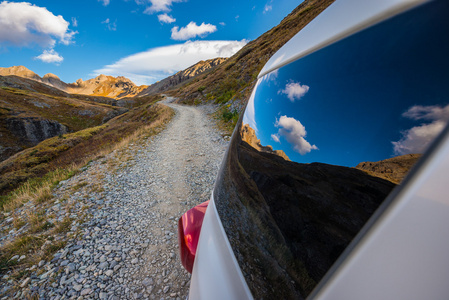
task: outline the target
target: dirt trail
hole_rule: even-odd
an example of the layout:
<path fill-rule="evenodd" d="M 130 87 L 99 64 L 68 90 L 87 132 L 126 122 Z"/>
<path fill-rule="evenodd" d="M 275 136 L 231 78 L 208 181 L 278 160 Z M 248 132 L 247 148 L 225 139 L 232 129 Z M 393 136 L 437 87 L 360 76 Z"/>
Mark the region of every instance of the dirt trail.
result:
<path fill-rule="evenodd" d="M 170 103 L 174 98 L 167 98 L 163 103 L 173 108 L 176 114 L 163 132 L 151 138 L 144 138 L 101 159 L 91 162 L 83 171 L 64 182 L 54 191 L 55 205 L 49 209 L 55 213 L 55 219 L 69 216 L 74 219 L 67 236 L 78 235 L 68 242 L 65 247 L 58 251 L 51 261 L 41 261 L 20 285 L 19 291 L 9 294 L 15 284 L 9 277 L 2 277 L 0 292 L 18 299 L 36 295 L 44 299 L 183 299 L 187 296 L 190 276 L 183 268 L 178 257 L 177 234 L 177 221 L 184 212 L 196 205 L 208 200 L 225 150 L 228 143 L 217 130 L 208 114 L 214 110 L 213 106 L 191 107 Z M 87 216 L 84 222 L 78 221 L 83 216 Z M 65 209 L 70 206 L 70 213 Z"/>

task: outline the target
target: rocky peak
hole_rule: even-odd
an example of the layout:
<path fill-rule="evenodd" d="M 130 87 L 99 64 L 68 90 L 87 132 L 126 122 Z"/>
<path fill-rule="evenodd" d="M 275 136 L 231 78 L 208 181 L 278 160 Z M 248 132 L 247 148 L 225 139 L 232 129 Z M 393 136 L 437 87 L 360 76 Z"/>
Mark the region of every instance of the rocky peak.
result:
<path fill-rule="evenodd" d="M 55 79 L 60 81 L 60 79 L 57 75 L 50 73 L 48 73 L 44 75 L 43 78 L 44 79 L 50 79 L 48 80 L 52 79 Z"/>
<path fill-rule="evenodd" d="M 228 59 L 226 58 L 213 58 L 215 59 L 210 59 L 205 61 L 201 61 L 190 67 L 184 70 L 177 73 L 178 74 L 179 74 L 186 79 L 194 77 L 213 67 L 218 65 L 222 63 Z"/>
<path fill-rule="evenodd" d="M 264 152 L 274 154 L 279 156 L 283 158 L 288 161 L 290 161 L 289 157 L 286 155 L 284 151 L 280 150 L 273 150 L 272 146 L 268 145 L 266 146 L 262 146 L 259 139 L 257 137 L 254 129 L 252 128 L 247 124 L 243 125 L 242 124 L 241 133 L 241 139 L 247 143 L 252 147 L 258 151 L 260 152 Z"/>
<path fill-rule="evenodd" d="M 0 68 L 0 75 L 4 76 L 8 76 L 13 75 L 37 80 L 41 79 L 37 74 L 27 68 L 23 66 L 11 66 L 13 67 L 5 68 Z"/>

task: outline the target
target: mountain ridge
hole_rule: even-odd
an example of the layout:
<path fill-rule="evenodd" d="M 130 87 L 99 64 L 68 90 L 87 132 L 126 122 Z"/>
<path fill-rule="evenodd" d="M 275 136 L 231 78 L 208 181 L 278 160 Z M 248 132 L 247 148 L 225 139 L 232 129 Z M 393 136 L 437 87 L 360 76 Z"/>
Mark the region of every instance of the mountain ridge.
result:
<path fill-rule="evenodd" d="M 195 64 L 183 70 L 178 71 L 177 73 L 151 85 L 144 85 L 138 86 L 129 79 L 123 76 L 113 76 L 101 74 L 93 78 L 87 80 L 79 79 L 73 83 L 67 83 L 62 81 L 56 74 L 48 73 L 41 77 L 37 74 L 24 66 L 0 67 L 0 76 L 15 76 L 36 81 L 50 86 L 69 94 L 76 94 L 107 97 L 111 98 L 120 99 L 130 97 L 153 95 L 166 90 L 182 83 L 213 68 L 226 61 L 226 58 L 219 57 L 207 60 L 202 60 Z"/>

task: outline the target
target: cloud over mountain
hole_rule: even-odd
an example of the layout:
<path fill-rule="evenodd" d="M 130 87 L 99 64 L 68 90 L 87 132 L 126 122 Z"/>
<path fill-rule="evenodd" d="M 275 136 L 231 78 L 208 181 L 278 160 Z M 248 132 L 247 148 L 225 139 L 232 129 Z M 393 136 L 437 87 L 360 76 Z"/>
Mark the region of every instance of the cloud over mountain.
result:
<path fill-rule="evenodd" d="M 248 42 L 243 40 L 241 41 L 188 41 L 182 44 L 178 44 L 169 46 L 154 48 L 122 58 L 116 62 L 93 72 L 93 75 L 105 74 L 115 76 L 125 76 L 129 78 L 136 84 L 150 84 L 162 79 L 188 67 L 200 61 L 218 57 L 230 57 L 244 46 Z"/>
<path fill-rule="evenodd" d="M 60 63 L 63 61 L 63 57 L 58 54 L 54 49 L 49 49 L 51 50 L 44 50 L 44 52 L 40 55 L 36 57 L 35 58 L 42 61 L 46 63 Z"/>
<path fill-rule="evenodd" d="M 195 22 L 191 22 L 185 27 L 183 27 L 179 29 L 179 25 L 172 28 L 171 33 L 172 31 L 171 37 L 172 39 L 177 40 L 186 40 L 197 37 L 197 36 L 201 37 L 205 37 L 207 35 L 216 31 L 217 31 L 217 27 L 215 25 L 202 23 L 202 24 L 198 26 Z"/>

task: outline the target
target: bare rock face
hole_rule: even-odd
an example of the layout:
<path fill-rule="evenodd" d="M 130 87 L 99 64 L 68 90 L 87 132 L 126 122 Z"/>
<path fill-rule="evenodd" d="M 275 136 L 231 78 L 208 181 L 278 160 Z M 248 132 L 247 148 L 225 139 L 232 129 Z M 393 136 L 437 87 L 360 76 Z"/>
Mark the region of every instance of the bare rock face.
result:
<path fill-rule="evenodd" d="M 390 181 L 394 183 L 399 184 L 408 173 L 413 166 L 422 155 L 420 154 L 407 154 L 405 155 L 399 156 L 384 160 L 376 162 L 363 162 L 358 164 L 355 168 L 364 171 L 370 175 L 382 178 Z"/>
<path fill-rule="evenodd" d="M 149 95 L 158 93 L 163 92 L 169 90 L 182 83 L 189 79 L 199 75 L 210 69 L 219 65 L 228 59 L 226 58 L 217 58 L 208 60 L 204 61 L 201 61 L 190 67 L 160 81 L 151 85 L 142 92 L 142 95 Z"/>
<path fill-rule="evenodd" d="M 283 158 L 288 161 L 290 161 L 289 157 L 286 155 L 284 151 L 280 150 L 273 150 L 272 146 L 268 145 L 266 146 L 262 146 L 260 142 L 260 139 L 258 139 L 255 133 L 255 130 L 251 128 L 248 124 L 246 124 L 242 126 L 241 131 L 241 139 L 247 143 L 252 147 L 258 151 L 263 152 L 274 154 L 279 156 Z"/>
<path fill-rule="evenodd" d="M 39 80 L 41 79 L 37 74 L 23 66 L 12 66 L 14 67 L 6 68 L 0 68 L 0 75 L 5 76 L 15 75 L 18 76 L 35 80 Z"/>
<path fill-rule="evenodd" d="M 53 120 L 43 119 L 32 117 L 28 118 L 10 118 L 6 120 L 7 126 L 10 131 L 16 136 L 22 140 L 32 145 L 36 145 L 40 142 L 44 140 L 58 135 L 68 133 L 67 127 Z"/>
<path fill-rule="evenodd" d="M 49 73 L 42 77 L 22 66 L 14 66 L 9 68 L 0 68 L 0 76 L 9 76 L 13 75 L 33 80 L 47 85 L 68 93 L 110 97 L 111 98 L 115 98 L 132 97 L 137 95 L 148 86 L 137 86 L 130 80 L 122 76 L 117 77 L 109 76 L 101 74 L 95 78 L 84 81 L 82 79 L 78 79 L 75 83 L 68 84 L 60 80 L 59 76 Z"/>

